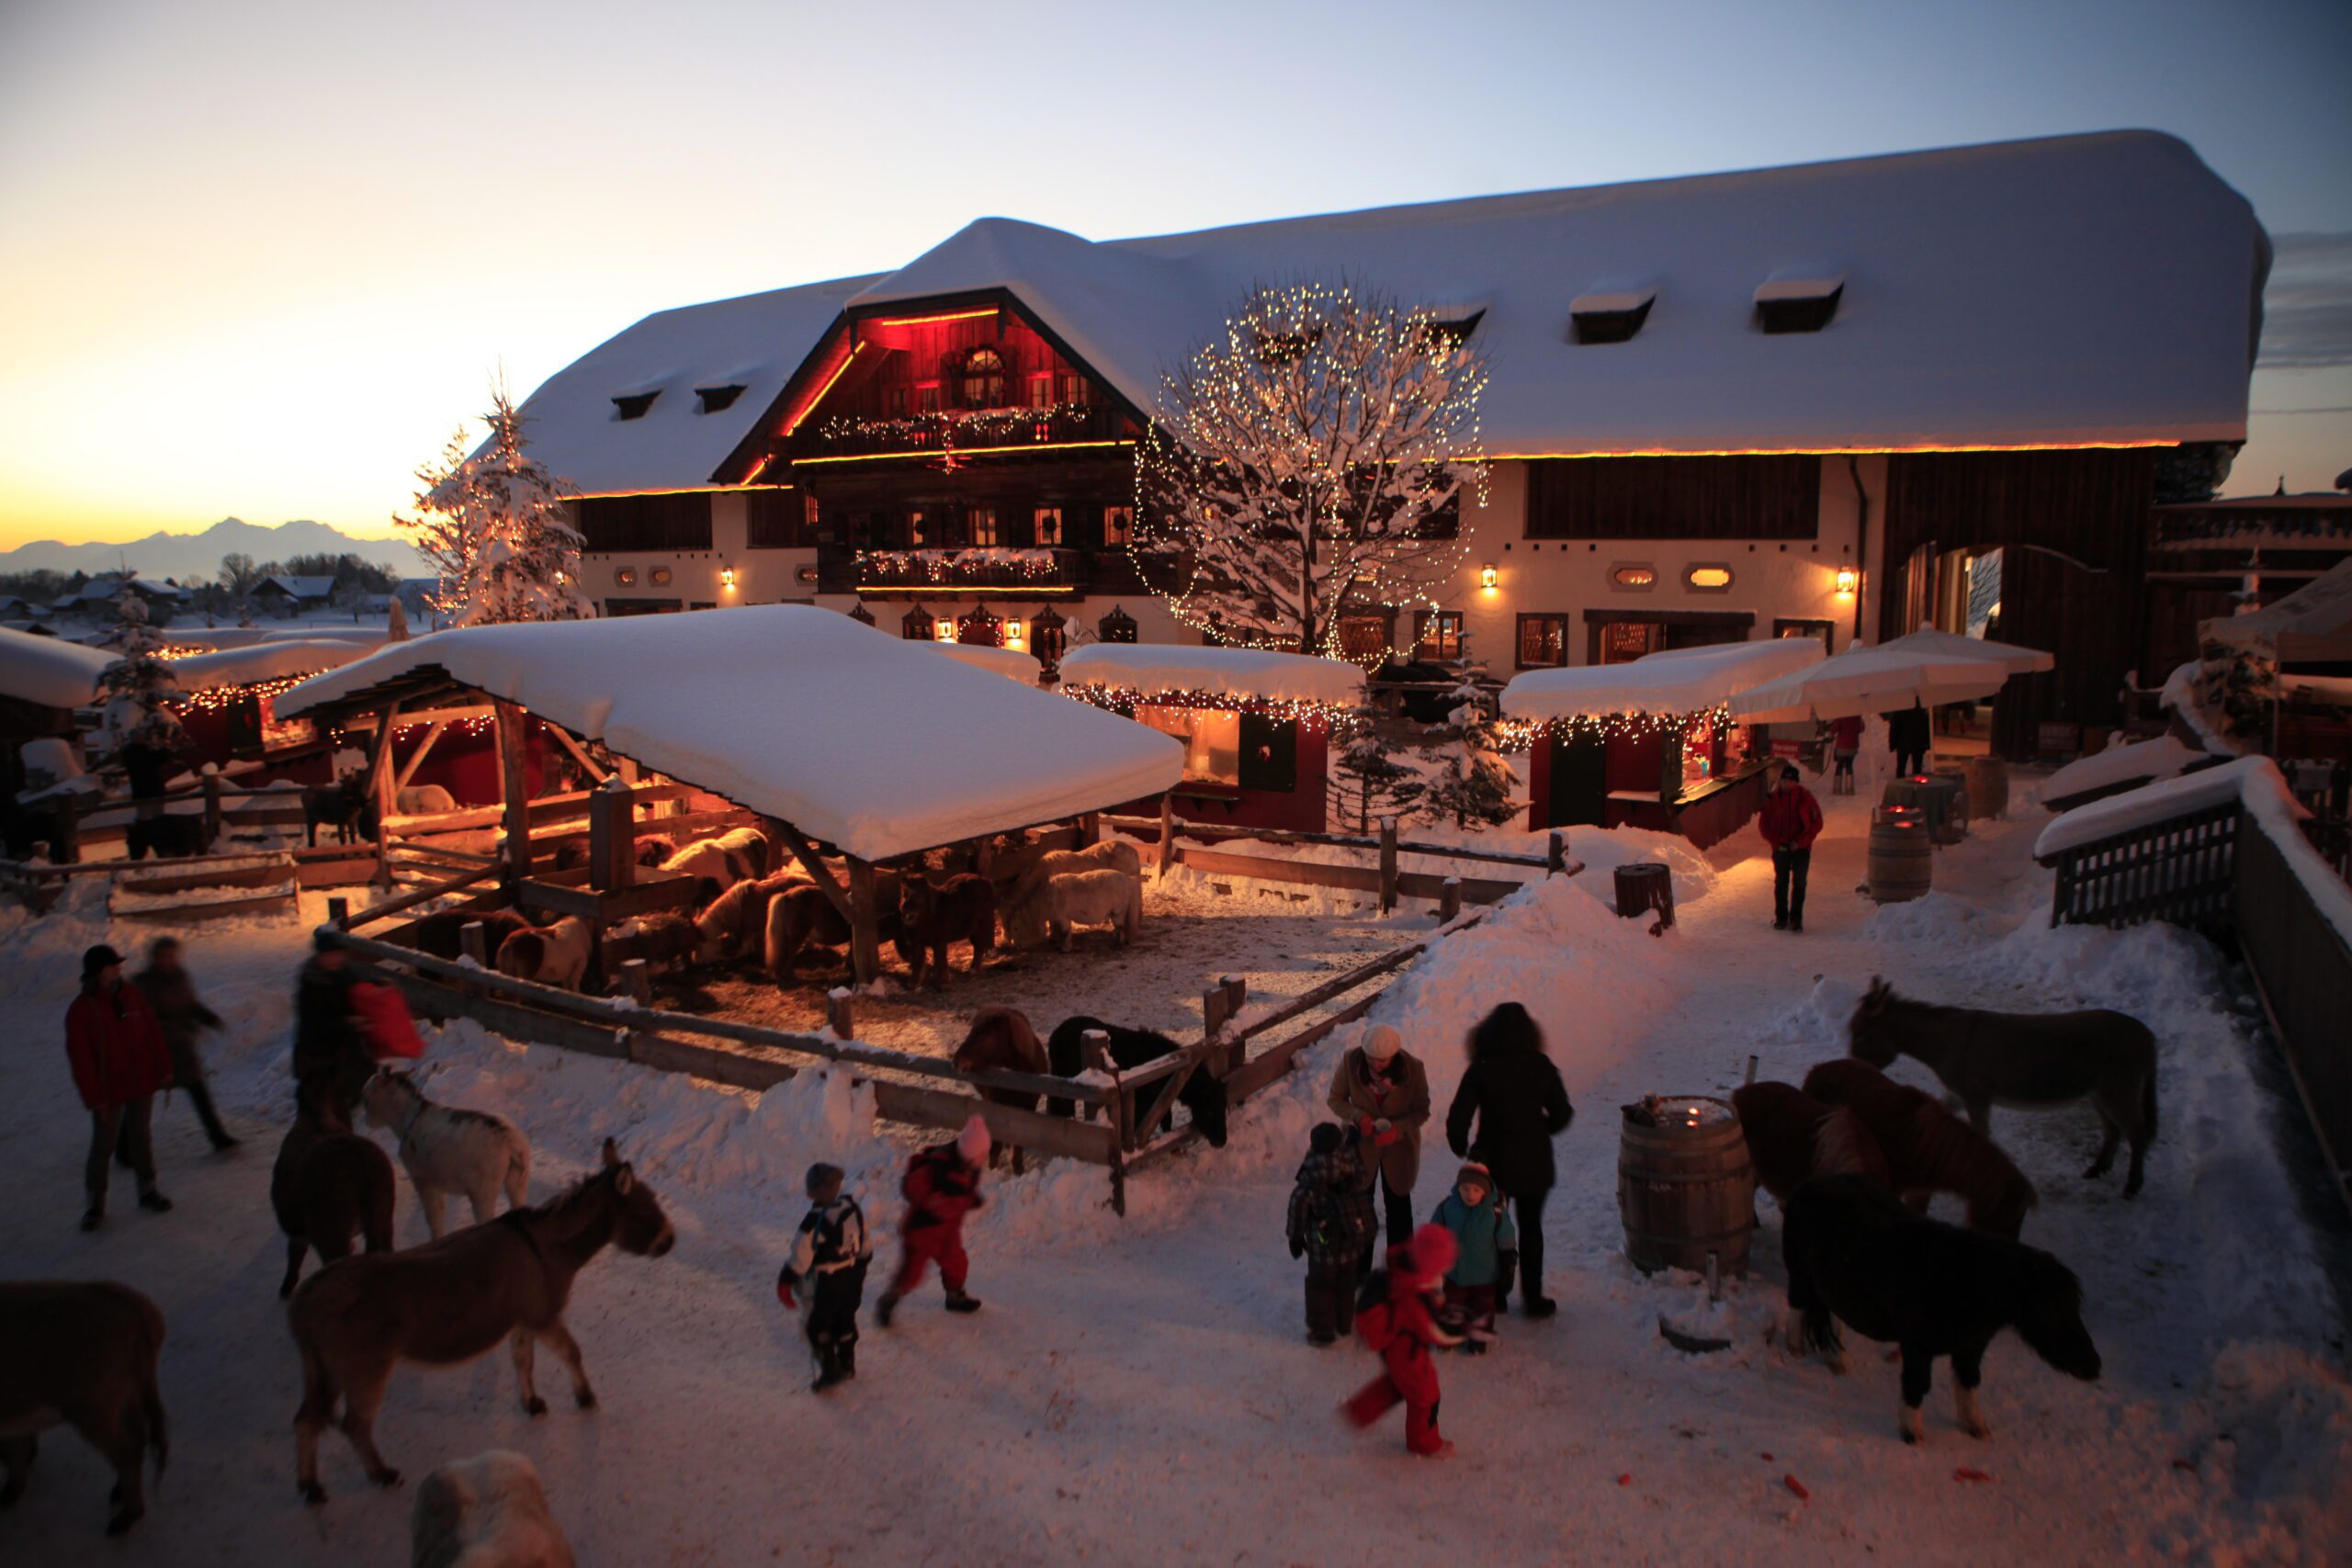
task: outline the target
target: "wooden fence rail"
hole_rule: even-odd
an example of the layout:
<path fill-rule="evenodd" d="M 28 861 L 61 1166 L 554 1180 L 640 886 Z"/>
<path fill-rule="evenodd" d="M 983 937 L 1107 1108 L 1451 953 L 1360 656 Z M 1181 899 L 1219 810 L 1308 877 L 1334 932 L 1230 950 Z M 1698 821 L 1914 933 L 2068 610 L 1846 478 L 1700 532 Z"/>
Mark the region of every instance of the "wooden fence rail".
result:
<path fill-rule="evenodd" d="M 2100 839 L 2050 856 L 2057 871 L 2052 924 L 2087 923 L 2123 927 L 2160 919 L 2215 933 L 2226 927 L 2230 914 L 2233 846 L 2239 831 L 2240 806 L 2230 802 Z"/>

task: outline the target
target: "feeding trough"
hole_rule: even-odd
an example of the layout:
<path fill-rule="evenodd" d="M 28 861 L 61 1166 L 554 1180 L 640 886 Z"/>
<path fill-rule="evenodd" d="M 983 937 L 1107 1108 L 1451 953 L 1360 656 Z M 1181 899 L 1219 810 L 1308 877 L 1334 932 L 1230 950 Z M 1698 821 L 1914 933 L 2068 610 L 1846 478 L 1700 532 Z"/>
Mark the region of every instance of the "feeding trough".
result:
<path fill-rule="evenodd" d="M 1645 1274 L 1671 1267 L 1704 1274 L 1713 1266 L 1724 1276 L 1744 1276 L 1754 1224 L 1754 1174 L 1742 1126 L 1729 1101 L 1707 1096 L 1651 1096 L 1623 1107 L 1619 1168 L 1619 1196 L 1628 1258 Z"/>

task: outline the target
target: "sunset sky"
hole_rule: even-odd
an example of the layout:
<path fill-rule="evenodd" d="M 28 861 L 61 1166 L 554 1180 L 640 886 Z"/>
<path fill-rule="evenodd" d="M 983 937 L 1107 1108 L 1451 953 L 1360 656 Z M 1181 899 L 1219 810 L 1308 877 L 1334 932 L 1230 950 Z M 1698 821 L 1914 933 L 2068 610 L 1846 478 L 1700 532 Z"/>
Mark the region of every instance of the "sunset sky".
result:
<path fill-rule="evenodd" d="M 501 367 L 518 395 L 633 319 L 667 306 L 899 265 L 978 215 L 1007 214 L 1104 238 L 1368 205 L 1700 172 L 2049 133 L 2139 125 L 2180 134 L 2251 200 L 2279 247 L 2251 439 L 2229 490 L 2322 489 L 2352 462 L 2352 4 L 2322 3 L 1697 6 L 1114 5 L 474 4 L 9 3 L 0 17 L 0 547 L 306 516 L 374 535 Z"/>

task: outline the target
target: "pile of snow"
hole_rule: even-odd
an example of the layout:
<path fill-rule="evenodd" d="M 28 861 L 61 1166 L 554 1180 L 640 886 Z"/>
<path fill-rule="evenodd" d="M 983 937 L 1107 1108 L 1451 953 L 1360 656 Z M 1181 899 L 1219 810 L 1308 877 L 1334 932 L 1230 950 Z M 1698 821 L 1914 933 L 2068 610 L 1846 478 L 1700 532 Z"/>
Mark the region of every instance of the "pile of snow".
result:
<path fill-rule="evenodd" d="M 1622 664 L 1577 666 L 1525 671 L 1511 679 L 1499 700 L 1506 716 L 1539 721 L 1601 717 L 1614 714 L 1675 716 L 1713 711 L 1754 687 L 1824 661 L 1824 646 L 1813 637 L 1789 637 L 1726 644 L 1656 653 Z"/>
<path fill-rule="evenodd" d="M 1060 661 L 1062 685 L 1144 694 L 1204 694 L 1244 700 L 1313 702 L 1353 706 L 1363 702 L 1366 683 L 1362 668 L 1344 660 L 1272 650 L 1155 644 L 1093 643 L 1070 651 Z"/>
<path fill-rule="evenodd" d="M 2039 788 L 2038 798 L 2046 804 L 2099 792 L 2111 793 L 2127 784 L 2173 778 L 2189 764 L 2214 755 L 2190 748 L 2168 735 L 2134 744 L 2110 747 L 2057 769 Z"/>
<path fill-rule="evenodd" d="M 986 674 L 831 611 L 803 605 L 762 605 L 709 614 L 458 627 L 397 644 L 287 691 L 275 705 L 280 716 L 301 714 L 427 668 L 512 703 L 669 775 L 711 791 L 871 861 L 1155 796 L 1181 779 L 1182 743 L 1145 727 Z"/>

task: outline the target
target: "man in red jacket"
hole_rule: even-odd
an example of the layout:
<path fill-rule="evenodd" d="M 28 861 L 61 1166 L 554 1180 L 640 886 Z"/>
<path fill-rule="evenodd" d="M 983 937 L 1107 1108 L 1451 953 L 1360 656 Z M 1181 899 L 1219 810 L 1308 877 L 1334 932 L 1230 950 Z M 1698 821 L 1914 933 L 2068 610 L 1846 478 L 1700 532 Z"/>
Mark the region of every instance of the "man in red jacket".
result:
<path fill-rule="evenodd" d="M 135 1174 L 141 1207 L 158 1213 L 170 1211 L 171 1201 L 157 1190 L 150 1134 L 153 1095 L 172 1082 L 171 1059 L 160 1024 L 144 993 L 124 982 L 121 956 L 107 945 L 89 948 L 83 962 L 83 987 L 66 1016 L 67 1051 L 76 1087 L 92 1117 L 92 1140 L 85 1168 L 89 1203 L 82 1221 L 83 1231 L 95 1231 L 103 1222 L 109 1167 L 119 1140 Z"/>
<path fill-rule="evenodd" d="M 978 1187 L 991 1145 L 986 1122 L 975 1114 L 954 1141 L 925 1149 L 911 1158 L 901 1190 L 909 1204 L 902 1221 L 902 1259 L 895 1279 L 876 1303 L 876 1322 L 888 1328 L 898 1302 L 919 1285 L 933 1262 L 939 1266 L 948 1311 L 962 1314 L 977 1313 L 981 1303 L 965 1291 L 969 1264 L 960 1236 L 965 1215 L 982 1205 Z"/>
<path fill-rule="evenodd" d="M 1792 764 L 1783 764 L 1778 787 L 1767 797 L 1758 815 L 1759 830 L 1772 848 L 1774 870 L 1775 929 L 1801 932 L 1811 848 L 1822 829 L 1823 818 L 1817 801 L 1799 781 L 1798 770 Z"/>

